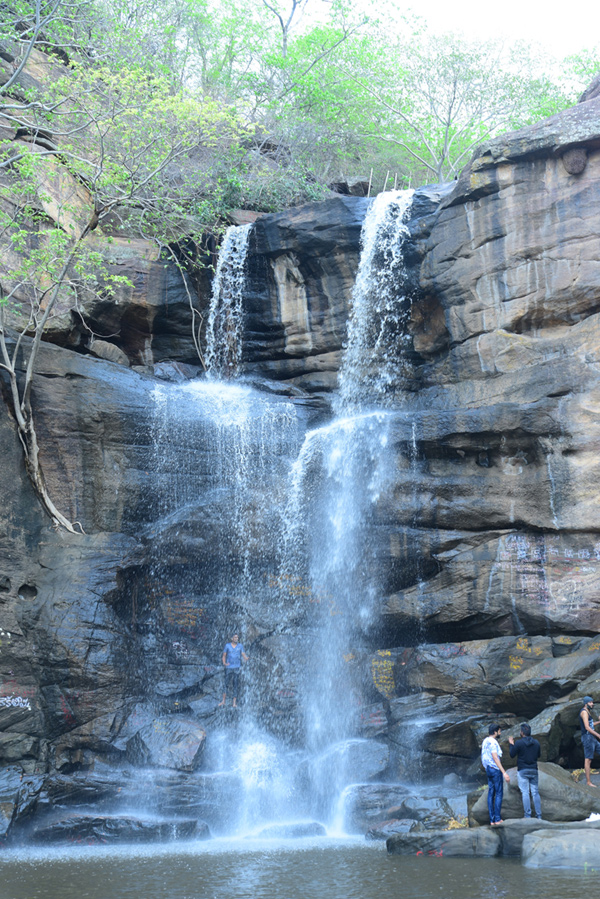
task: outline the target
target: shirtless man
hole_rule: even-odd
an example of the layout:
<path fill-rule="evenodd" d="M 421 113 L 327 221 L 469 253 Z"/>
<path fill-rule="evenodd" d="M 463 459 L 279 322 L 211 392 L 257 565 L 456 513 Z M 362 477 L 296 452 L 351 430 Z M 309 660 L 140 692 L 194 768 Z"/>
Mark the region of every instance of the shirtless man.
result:
<path fill-rule="evenodd" d="M 579 714 L 582 740 L 584 755 L 584 768 L 587 786 L 595 787 L 591 780 L 591 762 L 596 751 L 600 754 L 600 734 L 594 730 L 594 723 L 592 717 L 594 703 L 593 698 L 586 695 L 583 699 L 584 705 Z"/>

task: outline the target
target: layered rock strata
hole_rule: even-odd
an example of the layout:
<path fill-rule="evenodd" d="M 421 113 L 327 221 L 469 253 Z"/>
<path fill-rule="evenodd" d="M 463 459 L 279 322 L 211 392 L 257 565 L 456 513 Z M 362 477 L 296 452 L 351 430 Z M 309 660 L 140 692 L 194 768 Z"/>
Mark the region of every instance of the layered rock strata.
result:
<path fill-rule="evenodd" d="M 406 256 L 412 301 L 409 389 L 391 414 L 395 467 L 393 489 L 380 498 L 367 527 L 381 599 L 368 641 L 373 651 L 347 660 L 362 672 L 355 731 L 374 745 L 378 761 L 364 779 L 426 776 L 452 769 L 474 773 L 479 743 L 492 716 L 516 735 L 520 718 L 528 717 L 549 761 L 582 764 L 575 735 L 580 697 L 599 687 L 600 573 L 598 369 L 600 266 L 595 257 L 600 225 L 600 99 L 593 99 L 526 132 L 506 136 L 481 150 L 453 188 L 416 195 Z M 275 563 L 274 520 L 263 514 L 262 499 L 286 489 L 278 468 L 253 496 L 256 513 L 244 548 L 225 545 L 223 523 L 236 498 L 206 491 L 183 510 L 162 505 L 164 476 L 152 441 L 161 386 L 154 378 L 59 347 L 43 347 L 33 395 L 47 483 L 55 502 L 86 532 L 75 536 L 52 530 L 26 479 L 10 414 L 0 420 L 3 464 L 0 545 L 0 760 L 6 767 L 4 828 L 47 811 L 44 780 L 86 772 L 110 762 L 112 786 L 135 756 L 136 736 L 168 715 L 180 715 L 210 737 L 218 727 L 219 661 L 223 630 L 243 619 L 265 692 L 254 711 L 271 731 L 292 742 L 299 726 L 295 689 L 306 631 L 291 590 L 284 624 L 292 641 L 282 638 L 271 598 L 282 586 L 268 581 Z M 323 412 L 303 390 L 325 396 L 335 386 L 367 199 L 346 197 L 259 220 L 251 239 L 243 358 L 246 372 L 265 389 L 292 393 L 297 448 L 302 434 Z M 110 341 L 133 365 L 161 359 L 193 362 L 188 299 L 183 282 L 140 249 L 143 264 L 126 254 L 140 297 L 121 296 L 114 310 L 89 309 L 90 321 L 122 334 Z M 218 818 L 220 782 L 210 774 L 210 758 L 195 752 L 181 783 L 169 779 L 169 801 L 177 808 L 189 784 L 195 783 L 198 816 Z M 252 595 L 226 595 L 214 567 L 233 564 L 241 571 L 247 563 L 266 586 Z M 201 441 L 200 481 L 216 465 L 215 448 Z M 178 301 L 164 286 L 172 274 Z M 67 327 L 52 336 L 66 345 Z M 94 805 L 104 793 L 91 790 Z"/>

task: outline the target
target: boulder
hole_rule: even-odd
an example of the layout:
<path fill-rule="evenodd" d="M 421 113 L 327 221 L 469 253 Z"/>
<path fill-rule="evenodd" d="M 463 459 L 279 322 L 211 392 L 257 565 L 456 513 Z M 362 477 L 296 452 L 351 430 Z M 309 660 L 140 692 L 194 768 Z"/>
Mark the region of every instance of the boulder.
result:
<path fill-rule="evenodd" d="M 360 784 L 349 787 L 345 792 L 344 809 L 344 829 L 350 833 L 364 833 L 377 823 L 399 817 L 395 812 L 410 794 L 410 789 L 399 784 Z"/>
<path fill-rule="evenodd" d="M 129 359 L 126 353 L 116 345 L 107 341 L 94 339 L 90 345 L 89 350 L 92 355 L 104 360 L 129 367 Z"/>
<path fill-rule="evenodd" d="M 581 681 L 600 669 L 600 647 L 597 640 L 588 638 L 580 649 L 558 658 L 548 657 L 522 671 L 517 672 L 505 689 L 496 696 L 495 703 L 498 708 L 510 708 L 518 715 L 533 716 L 542 708 L 573 691 Z"/>
<path fill-rule="evenodd" d="M 365 834 L 365 839 L 371 841 L 386 840 L 392 835 L 411 832 L 415 826 L 415 820 L 411 818 L 401 819 L 392 818 L 392 819 L 380 822 L 370 827 Z"/>
<path fill-rule="evenodd" d="M 523 842 L 528 835 L 534 832 L 539 832 L 545 830 L 551 829 L 555 826 L 547 821 L 534 818 L 528 819 L 521 818 L 515 819 L 505 819 L 503 824 L 494 826 L 494 831 L 500 838 L 500 849 L 499 854 L 506 857 L 520 857 L 522 852 Z"/>
<path fill-rule="evenodd" d="M 475 830 L 466 828 L 447 831 L 435 831 L 424 833 L 397 834 L 389 837 L 385 843 L 389 854 L 400 855 L 449 857 L 496 857 L 500 852 L 500 836 L 491 828 L 479 829 Z"/>
<path fill-rule="evenodd" d="M 346 789 L 344 800 L 344 826 L 346 831 L 354 833 L 377 832 L 399 820 L 420 823 L 424 829 L 442 829 L 458 819 L 466 820 L 467 811 L 465 794 L 440 795 L 434 790 L 429 793 L 415 793 L 408 788 L 398 784 L 360 784 Z"/>
<path fill-rule="evenodd" d="M 543 762 L 538 764 L 539 774 L 539 788 L 543 820 L 556 822 L 583 821 L 593 812 L 600 812 L 600 796 L 597 789 L 588 787 L 575 781 L 567 771 L 552 763 Z M 502 807 L 502 819 L 522 818 L 523 814 L 522 799 L 517 783 L 517 770 L 513 768 L 509 770 L 510 784 L 505 786 Z M 479 795 L 470 812 L 470 821 L 475 824 L 482 825 L 490 824 L 487 803 L 487 786 Z"/>
<path fill-rule="evenodd" d="M 194 721 L 174 715 L 155 719 L 150 725 L 141 728 L 127 743 L 126 748 L 127 759 L 133 764 L 143 766 L 165 767 L 183 771 L 193 771 L 200 763 L 207 733 Z"/>
<path fill-rule="evenodd" d="M 598 830 L 587 829 L 578 831 L 562 830 L 538 831 L 526 836 L 523 842 L 522 855 L 522 863 L 529 868 L 572 868 L 587 872 L 600 869 L 600 843 Z"/>

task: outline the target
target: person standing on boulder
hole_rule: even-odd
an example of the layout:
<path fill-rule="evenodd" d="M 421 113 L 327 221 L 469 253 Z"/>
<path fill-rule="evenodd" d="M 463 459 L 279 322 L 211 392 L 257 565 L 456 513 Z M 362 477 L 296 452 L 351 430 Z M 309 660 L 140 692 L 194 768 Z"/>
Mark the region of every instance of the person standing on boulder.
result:
<path fill-rule="evenodd" d="M 594 729 L 594 724 L 592 716 L 594 701 L 590 695 L 583 698 L 584 705 L 579 714 L 582 740 L 584 755 L 584 768 L 587 785 L 593 787 L 597 786 L 591 781 L 591 762 L 596 752 L 600 753 L 600 735 Z"/>
<path fill-rule="evenodd" d="M 503 795 L 503 778 L 507 783 L 511 781 L 501 762 L 502 751 L 498 742 L 501 731 L 500 725 L 493 724 L 489 726 L 489 736 L 484 739 L 481 750 L 481 761 L 488 778 L 488 806 L 491 826 L 502 823 L 501 810 Z"/>
<path fill-rule="evenodd" d="M 524 722 L 520 728 L 521 738 L 515 742 L 512 737 L 508 738 L 511 759 L 517 756 L 517 779 L 522 798 L 525 818 L 531 818 L 531 812 L 530 789 L 537 819 L 541 819 L 541 804 L 538 786 L 538 771 L 537 762 L 541 753 L 540 742 L 531 737 L 531 726 Z"/>
<path fill-rule="evenodd" d="M 242 661 L 248 661 L 248 657 L 244 652 L 244 647 L 239 641 L 239 634 L 234 634 L 231 638 L 230 642 L 226 643 L 222 656 L 222 663 L 225 669 L 225 686 L 221 703 L 219 703 L 219 707 L 224 706 L 226 702 L 227 692 L 230 691 L 233 695 L 233 708 L 237 708 L 237 696 L 239 691 L 240 673 Z"/>

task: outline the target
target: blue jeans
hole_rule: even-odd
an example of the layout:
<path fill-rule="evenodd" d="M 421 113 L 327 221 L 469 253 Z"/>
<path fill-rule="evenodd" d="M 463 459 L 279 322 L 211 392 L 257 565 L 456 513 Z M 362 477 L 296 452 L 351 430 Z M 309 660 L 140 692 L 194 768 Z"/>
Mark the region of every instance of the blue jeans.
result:
<path fill-rule="evenodd" d="M 538 771 L 533 769 L 526 769 L 517 771 L 517 777 L 518 785 L 521 791 L 525 818 L 531 818 L 530 788 L 537 819 L 541 819 L 541 804 L 538 786 Z"/>
<path fill-rule="evenodd" d="M 586 732 L 586 733 L 582 735 L 582 742 L 584 753 L 584 759 L 593 759 L 595 753 L 600 753 L 600 742 L 593 735 Z"/>
<path fill-rule="evenodd" d="M 486 767 L 486 771 L 488 779 L 488 806 L 490 819 L 490 823 L 500 822 L 501 818 L 501 810 L 503 795 L 503 777 L 502 773 L 498 768 Z"/>

